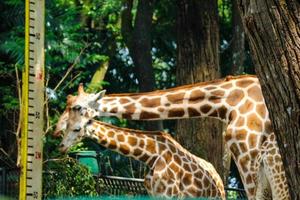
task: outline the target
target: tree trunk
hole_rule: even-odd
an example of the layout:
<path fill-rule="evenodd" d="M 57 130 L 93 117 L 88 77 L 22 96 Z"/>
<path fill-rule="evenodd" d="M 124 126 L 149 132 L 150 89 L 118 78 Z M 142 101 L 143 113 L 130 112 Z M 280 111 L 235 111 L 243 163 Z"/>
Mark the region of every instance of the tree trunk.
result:
<path fill-rule="evenodd" d="M 243 66 L 245 58 L 245 37 L 242 23 L 240 13 L 238 12 L 238 8 L 236 0 L 232 0 L 232 15 L 233 33 L 232 44 L 231 48 L 232 52 L 232 63 L 231 74 L 234 75 L 238 75 L 243 73 L 244 71 L 244 66 Z"/>
<path fill-rule="evenodd" d="M 152 65 L 151 46 L 152 39 L 151 36 L 151 32 L 153 9 L 154 0 L 139 0 L 138 2 L 137 11 L 134 23 L 134 26 L 132 26 L 133 22 L 133 18 L 131 12 L 133 5 L 133 0 L 124 1 L 124 8 L 122 12 L 122 34 L 123 36 L 134 64 L 137 78 L 138 79 L 140 92 L 154 91 L 155 87 L 155 82 L 154 73 Z M 146 123 L 146 129 L 151 130 L 161 130 L 163 129 L 161 121 L 156 122 L 150 121 Z"/>
<path fill-rule="evenodd" d="M 176 73 L 178 85 L 181 85 L 212 80 L 220 77 L 219 66 L 219 31 L 218 24 L 217 1 L 195 0 L 180 0 L 176 2 L 178 7 L 177 26 L 177 66 Z M 210 161 L 215 167 L 221 176 L 221 178 L 223 173 L 222 158 L 223 151 L 222 128 L 223 126 L 221 122 L 213 119 L 192 119 L 178 120 L 176 130 L 177 136 L 177 140 L 190 151 L 206 160 Z"/>
<path fill-rule="evenodd" d="M 267 107 L 268 107 L 280 150 L 282 156 L 290 190 L 291 199 L 300 199 L 300 192 L 299 188 L 300 182 L 300 68 L 300 5 L 299 1 L 291 0 L 287 1 L 259 0 L 255 1 L 245 0 L 239 0 L 238 3 L 242 17 L 245 30 L 249 40 L 252 56 L 258 76 L 260 80 Z"/>

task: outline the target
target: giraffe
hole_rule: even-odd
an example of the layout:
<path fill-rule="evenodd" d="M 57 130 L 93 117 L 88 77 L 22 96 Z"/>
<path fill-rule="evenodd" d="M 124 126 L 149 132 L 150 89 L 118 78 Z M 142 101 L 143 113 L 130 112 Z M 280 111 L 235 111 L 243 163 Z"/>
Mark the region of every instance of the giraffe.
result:
<path fill-rule="evenodd" d="M 211 117 L 216 118 L 224 122 L 227 126 L 225 136 L 225 141 L 231 153 L 239 171 L 248 199 L 259 199 L 268 198 L 266 193 L 270 193 L 273 199 L 290 199 L 288 189 L 286 178 L 281 157 L 279 153 L 275 135 L 273 131 L 267 108 L 261 91 L 261 87 L 258 78 L 252 75 L 243 75 L 234 77 L 229 76 L 224 79 L 217 80 L 182 86 L 169 89 L 143 93 L 137 93 L 115 94 L 104 96 L 105 90 L 95 94 L 84 93 L 82 84 L 78 89 L 78 95 L 72 105 L 85 105 L 97 111 L 100 116 L 114 116 L 127 119 L 138 120 L 173 119 L 196 117 Z M 57 124 L 55 135 L 59 135 L 60 131 L 65 129 L 66 121 L 68 115 L 66 110 L 60 118 Z"/>
<path fill-rule="evenodd" d="M 127 156 L 143 162 L 151 169 L 145 177 L 144 184 L 149 194 L 154 196 L 169 197 L 208 197 L 218 199 L 225 199 L 225 193 L 222 180 L 212 164 L 192 154 L 175 141 L 169 134 L 162 132 L 155 132 L 141 131 L 117 127 L 103 122 L 91 119 L 96 115 L 94 111 L 78 105 L 74 107 L 69 107 L 69 117 L 67 121 L 67 131 L 58 149 L 62 152 L 66 152 L 70 147 L 78 142 L 83 138 L 89 138 L 95 140 L 101 145 L 107 148 Z M 73 98 L 69 95 L 69 102 Z"/>

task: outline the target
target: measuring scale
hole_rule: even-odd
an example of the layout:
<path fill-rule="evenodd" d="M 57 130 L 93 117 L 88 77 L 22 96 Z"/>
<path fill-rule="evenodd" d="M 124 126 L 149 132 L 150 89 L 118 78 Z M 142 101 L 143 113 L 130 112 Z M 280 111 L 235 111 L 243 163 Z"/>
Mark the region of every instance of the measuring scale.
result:
<path fill-rule="evenodd" d="M 19 200 L 42 199 L 42 161 L 44 126 L 43 118 L 44 114 L 44 24 L 45 0 L 26 0 L 25 15 L 25 65 L 22 76 L 22 124 L 21 147 L 21 164 L 20 185 Z"/>

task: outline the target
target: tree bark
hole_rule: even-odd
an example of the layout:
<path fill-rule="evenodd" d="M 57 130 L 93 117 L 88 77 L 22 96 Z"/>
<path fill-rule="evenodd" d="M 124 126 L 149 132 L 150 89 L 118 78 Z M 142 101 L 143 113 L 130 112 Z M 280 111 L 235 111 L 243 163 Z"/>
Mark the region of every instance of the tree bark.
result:
<path fill-rule="evenodd" d="M 181 85 L 212 80 L 220 77 L 219 62 L 219 31 L 218 24 L 217 1 L 195 0 L 178 0 L 177 4 L 177 66 L 176 73 L 178 85 Z M 177 136 L 177 140 L 190 151 L 206 160 L 210 161 L 215 167 L 221 176 L 222 178 L 223 170 L 222 161 L 223 149 L 222 130 L 223 124 L 217 120 L 211 119 L 197 119 L 178 120 L 176 130 Z"/>
<path fill-rule="evenodd" d="M 291 199 L 300 199 L 300 192 L 299 188 L 300 182 L 300 68 L 300 5 L 299 1 L 291 0 L 287 1 L 263 0 L 252 1 L 248 0 L 239 0 L 238 3 L 242 18 L 244 27 L 249 40 L 253 60 L 255 64 L 256 71 L 261 83 L 263 92 L 273 125 L 286 172 L 290 191 Z"/>
<path fill-rule="evenodd" d="M 133 22 L 133 17 L 131 12 L 133 5 L 133 0 L 124 0 L 124 8 L 122 12 L 122 24 L 121 31 L 130 54 L 133 61 L 139 85 L 140 92 L 154 91 L 155 87 L 155 81 L 153 67 L 152 68 L 151 44 L 152 40 L 151 35 L 152 18 L 154 6 L 154 0 L 140 0 L 138 1 L 136 17 L 135 16 L 134 26 L 132 26 Z M 162 130 L 162 122 L 150 122 L 152 121 L 146 123 L 146 128 L 150 130 Z"/>
<path fill-rule="evenodd" d="M 239 11 L 238 13 L 238 8 L 236 0 L 232 0 L 232 21 L 233 33 L 232 44 L 231 48 L 232 52 L 231 57 L 232 55 L 232 63 L 231 74 L 234 75 L 238 75 L 243 73 L 244 71 L 244 66 L 243 66 L 245 58 L 245 36 L 242 23 L 241 17 Z"/>

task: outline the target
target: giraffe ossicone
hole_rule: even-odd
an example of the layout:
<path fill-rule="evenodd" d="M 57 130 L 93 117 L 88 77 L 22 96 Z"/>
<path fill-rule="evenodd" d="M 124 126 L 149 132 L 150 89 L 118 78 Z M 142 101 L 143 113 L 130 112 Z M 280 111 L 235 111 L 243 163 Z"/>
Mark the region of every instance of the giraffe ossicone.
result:
<path fill-rule="evenodd" d="M 102 96 L 99 94 L 89 94 L 84 92 L 82 84 L 78 96 L 74 98 L 72 105 L 83 104 L 89 99 L 93 97 L 95 102 L 88 105 L 99 116 L 115 116 L 121 118 L 137 120 L 177 119 L 195 117 L 212 117 L 223 121 L 227 125 L 225 137 L 226 145 L 228 146 L 239 171 L 245 189 L 247 193 L 248 199 L 263 199 L 266 193 L 271 193 L 272 199 L 290 199 L 288 189 L 285 172 L 283 166 L 281 156 L 279 152 L 275 135 L 273 131 L 267 108 L 261 91 L 261 87 L 257 76 L 244 75 L 243 76 L 229 77 L 224 79 L 182 86 L 174 88 L 144 93 L 139 93 L 117 94 Z M 56 136 L 64 127 L 65 121 L 64 116 L 67 116 L 67 109 L 57 122 Z"/>
<path fill-rule="evenodd" d="M 127 156 L 143 162 L 149 167 L 149 171 L 145 177 L 144 185 L 149 194 L 157 196 L 168 197 L 208 197 L 216 199 L 225 199 L 225 193 L 222 180 L 212 165 L 208 162 L 192 154 L 185 149 L 168 134 L 163 132 L 156 132 L 140 131 L 118 127 L 99 121 L 92 120 L 95 114 L 94 111 L 79 105 L 72 107 L 68 107 L 68 115 L 66 133 L 60 145 L 60 151 L 65 152 L 73 145 L 80 141 L 83 138 L 90 138 L 97 141 L 101 145 L 107 148 Z M 69 96 L 69 100 L 73 99 Z"/>

